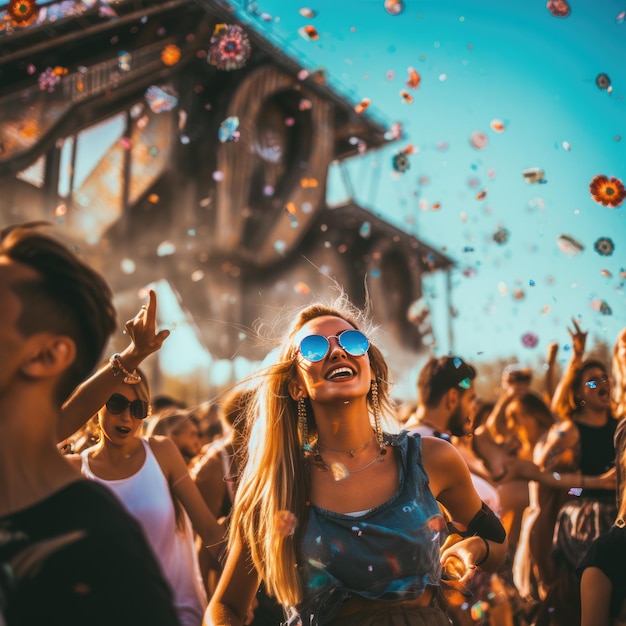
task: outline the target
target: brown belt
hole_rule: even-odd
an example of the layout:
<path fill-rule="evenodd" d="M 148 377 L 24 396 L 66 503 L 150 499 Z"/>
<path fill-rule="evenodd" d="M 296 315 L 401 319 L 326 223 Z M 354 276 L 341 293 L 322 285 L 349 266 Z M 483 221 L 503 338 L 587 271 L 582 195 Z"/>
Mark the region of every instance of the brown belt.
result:
<path fill-rule="evenodd" d="M 428 586 L 418 598 L 412 600 L 400 601 L 389 601 L 371 600 L 357 596 L 349 599 L 344 603 L 337 617 L 345 617 L 363 610 L 373 610 L 398 606 L 410 608 L 415 607 L 426 607 L 431 606 L 436 596 L 436 588 Z"/>

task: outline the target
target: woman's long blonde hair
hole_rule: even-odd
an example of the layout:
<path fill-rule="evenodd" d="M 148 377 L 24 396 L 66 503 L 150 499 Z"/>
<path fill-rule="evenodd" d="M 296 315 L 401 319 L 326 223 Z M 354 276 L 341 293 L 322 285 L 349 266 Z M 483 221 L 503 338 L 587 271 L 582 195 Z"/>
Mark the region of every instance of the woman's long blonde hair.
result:
<path fill-rule="evenodd" d="M 297 403 L 291 397 L 288 390 L 289 381 L 297 375 L 297 347 L 294 343 L 294 336 L 305 323 L 322 316 L 339 317 L 358 329 L 357 321 L 366 323 L 365 315 L 348 303 L 344 296 L 332 305 L 314 304 L 300 311 L 294 320 L 281 346 L 277 362 L 263 371 L 254 398 L 248 409 L 249 430 L 248 461 L 241 477 L 232 513 L 230 547 L 234 543 L 237 533 L 250 552 L 252 561 L 269 594 L 284 606 L 296 606 L 303 596 L 297 570 L 298 548 L 306 522 L 309 491 L 309 471 L 298 426 Z M 385 428 L 393 428 L 395 411 L 389 398 L 388 367 L 380 350 L 371 344 L 368 352 L 372 373 L 378 383 L 378 400 Z M 280 511 L 289 511 L 295 514 L 298 524 L 294 537 L 283 537 L 278 529 Z M 309 438 L 314 441 L 317 429 L 309 406 L 308 417 Z M 373 416 L 370 393 L 368 403 L 371 420 Z"/>

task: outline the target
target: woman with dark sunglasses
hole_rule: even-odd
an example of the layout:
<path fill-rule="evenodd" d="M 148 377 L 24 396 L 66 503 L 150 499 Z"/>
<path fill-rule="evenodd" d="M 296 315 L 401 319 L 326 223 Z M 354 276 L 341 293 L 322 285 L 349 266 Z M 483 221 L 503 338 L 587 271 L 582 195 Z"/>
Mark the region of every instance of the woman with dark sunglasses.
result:
<path fill-rule="evenodd" d="M 131 515 L 139 522 L 171 588 L 179 620 L 182 626 L 200 626 L 207 603 L 205 587 L 200 574 L 195 546 L 194 531 L 200 536 L 205 547 L 216 556 L 223 546 L 223 529 L 209 510 L 191 477 L 181 453 L 170 438 L 161 436 L 142 438 L 143 422 L 151 414 L 149 385 L 145 374 L 139 369 L 128 369 L 119 355 L 102 366 L 94 379 L 83 384 L 79 395 L 88 396 L 90 387 L 98 385 L 98 394 L 108 387 L 109 397 L 90 422 L 100 437 L 95 445 L 67 458 L 78 467 L 85 476 L 106 486 L 116 495 Z M 152 293 L 150 303 L 139 314 L 132 338 L 135 343 L 146 343 L 155 336 L 155 315 L 156 301 Z M 107 370 L 112 370 L 114 382 L 102 380 Z"/>
<path fill-rule="evenodd" d="M 207 625 L 242 625 L 260 582 L 285 609 L 286 624 L 349 626 L 364 625 L 449 626 L 449 620 L 438 604 L 443 569 L 464 584 L 478 565 L 492 571 L 505 560 L 507 545 L 503 527 L 491 511 L 481 501 L 473 487 L 467 465 L 449 441 L 396 431 L 394 409 L 390 402 L 388 368 L 382 353 L 357 326 L 365 317 L 343 299 L 334 306 L 312 305 L 299 312 L 284 340 L 276 363 L 260 374 L 253 401 L 246 406 L 249 423 L 248 461 L 240 479 L 230 524 L 228 559 L 204 618 Z M 441 550 L 449 529 L 438 505 L 442 504 L 458 527 L 460 541 Z"/>

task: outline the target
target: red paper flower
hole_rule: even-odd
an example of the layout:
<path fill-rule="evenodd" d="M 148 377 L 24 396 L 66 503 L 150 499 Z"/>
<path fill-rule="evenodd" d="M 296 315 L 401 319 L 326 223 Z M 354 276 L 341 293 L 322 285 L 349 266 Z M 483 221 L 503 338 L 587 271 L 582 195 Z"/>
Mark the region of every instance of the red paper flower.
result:
<path fill-rule="evenodd" d="M 614 208 L 620 205 L 626 197 L 626 190 L 621 180 L 614 177 L 609 178 L 604 175 L 596 175 L 590 184 L 590 192 L 593 198 L 597 203 Z"/>
<path fill-rule="evenodd" d="M 7 10 L 7 15 L 15 26 L 28 26 L 35 20 L 38 10 L 35 0 L 10 0 Z"/>

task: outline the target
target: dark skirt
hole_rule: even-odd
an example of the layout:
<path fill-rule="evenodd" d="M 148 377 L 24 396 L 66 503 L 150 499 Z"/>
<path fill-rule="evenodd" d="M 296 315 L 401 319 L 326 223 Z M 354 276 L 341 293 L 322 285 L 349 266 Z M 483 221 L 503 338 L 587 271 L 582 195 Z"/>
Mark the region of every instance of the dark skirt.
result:
<path fill-rule="evenodd" d="M 327 624 L 329 626 L 450 626 L 450 620 L 438 606 L 414 607 L 396 605 L 397 606 L 381 607 L 367 609 L 345 616 L 336 618 Z"/>

